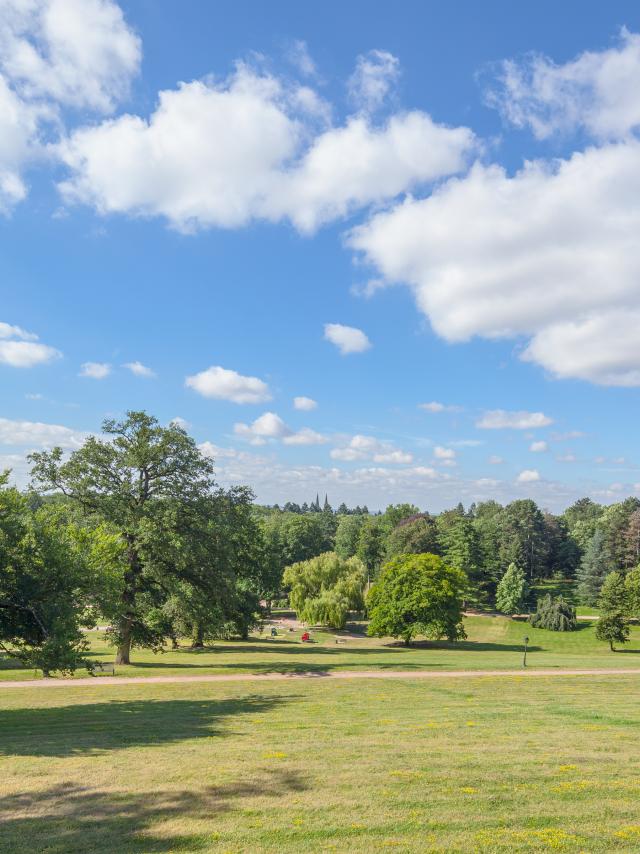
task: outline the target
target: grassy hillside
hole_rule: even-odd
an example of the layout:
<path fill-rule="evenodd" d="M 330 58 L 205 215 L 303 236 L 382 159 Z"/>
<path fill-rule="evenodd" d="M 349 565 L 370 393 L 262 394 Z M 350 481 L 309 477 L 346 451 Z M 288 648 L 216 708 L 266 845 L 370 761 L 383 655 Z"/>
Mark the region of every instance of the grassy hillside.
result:
<path fill-rule="evenodd" d="M 477 677 L 453 684 L 395 681 L 143 685 L 105 688 L 16 689 L 0 692 L 0 851 L 51 854 L 145 852 L 299 852 L 444 851 L 448 852 L 637 851 L 640 847 L 638 813 L 640 750 L 636 676 L 564 677 L 529 680 L 517 676 L 505 680 Z"/>

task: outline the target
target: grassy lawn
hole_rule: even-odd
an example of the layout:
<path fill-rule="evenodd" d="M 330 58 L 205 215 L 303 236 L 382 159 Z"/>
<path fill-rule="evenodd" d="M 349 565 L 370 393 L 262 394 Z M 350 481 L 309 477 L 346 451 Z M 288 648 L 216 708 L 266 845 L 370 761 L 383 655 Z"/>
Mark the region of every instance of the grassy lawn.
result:
<path fill-rule="evenodd" d="M 218 642 L 204 651 L 192 651 L 187 648 L 155 654 L 145 650 L 133 650 L 134 664 L 116 669 L 118 674 L 136 676 L 284 672 L 385 669 L 512 669 L 521 667 L 523 637 L 530 636 L 528 663 L 534 667 L 598 667 L 640 667 L 640 627 L 632 627 L 631 642 L 620 652 L 612 654 L 607 645 L 595 640 L 593 622 L 581 621 L 579 629 L 572 633 L 556 633 L 532 628 L 529 624 L 500 617 L 469 617 L 465 622 L 469 640 L 457 644 L 429 643 L 407 649 L 393 642 L 364 637 L 350 638 L 342 645 L 336 645 L 334 633 L 313 631 L 314 644 L 301 644 L 299 632 L 282 634 L 276 639 L 254 637 L 250 641 Z M 0 659 L 0 679 L 30 679 L 34 674 L 19 667 L 15 663 Z M 114 649 L 106 645 L 100 632 L 91 635 L 94 656 L 99 660 L 113 661 Z"/>
<path fill-rule="evenodd" d="M 390 850 L 417 852 L 640 851 L 640 742 L 636 676 L 564 677 L 530 680 L 516 676 L 512 679 L 470 678 L 463 683 L 389 681 L 140 685 L 104 688 L 16 689 L 0 693 L 0 851 L 57 854 L 101 852 L 289 852 L 312 851 L 364 852 Z"/>

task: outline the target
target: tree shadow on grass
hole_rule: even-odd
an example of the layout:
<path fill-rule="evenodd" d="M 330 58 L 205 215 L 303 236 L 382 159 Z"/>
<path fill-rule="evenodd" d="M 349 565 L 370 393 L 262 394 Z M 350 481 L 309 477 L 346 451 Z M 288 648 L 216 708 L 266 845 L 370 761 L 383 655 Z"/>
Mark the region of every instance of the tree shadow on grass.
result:
<path fill-rule="evenodd" d="M 261 774 L 260 781 L 237 781 L 229 784 L 209 786 L 198 791 L 186 790 L 171 790 L 143 792 L 111 792 L 85 788 L 72 783 L 58 785 L 43 791 L 4 796 L 0 804 L 0 851 L 13 852 L 25 851 L 52 854 L 91 854 L 95 852 L 119 854 L 158 854 L 162 852 L 210 850 L 217 836 L 215 823 L 218 815 L 235 808 L 241 808 L 245 799 L 259 796 L 277 799 L 306 789 L 307 785 L 299 774 L 291 771 L 265 772 Z M 210 822 L 206 830 L 189 831 L 189 821 Z M 183 824 L 185 830 L 171 829 L 171 823 Z"/>
<path fill-rule="evenodd" d="M 34 708 L 16 708 L 0 710 L 0 755 L 64 757 L 137 747 L 177 742 L 188 739 L 224 737 L 231 733 L 223 727 L 225 720 L 236 721 L 239 715 L 263 713 L 292 700 L 292 696 L 278 696 L 270 697 L 255 695 L 218 701 L 208 700 L 147 700 L 117 701 Z"/>

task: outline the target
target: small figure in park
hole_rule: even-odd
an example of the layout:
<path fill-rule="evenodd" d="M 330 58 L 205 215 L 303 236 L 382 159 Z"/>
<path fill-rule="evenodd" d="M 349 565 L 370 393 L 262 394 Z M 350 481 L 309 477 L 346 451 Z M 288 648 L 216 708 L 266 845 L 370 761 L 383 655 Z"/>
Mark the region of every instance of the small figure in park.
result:
<path fill-rule="evenodd" d="M 310 636 L 308 632 L 306 631 L 302 634 L 301 639 L 301 641 L 304 642 L 309 642 L 310 640 Z"/>
<path fill-rule="evenodd" d="M 277 629 L 275 626 L 271 628 L 271 637 L 277 637 Z"/>

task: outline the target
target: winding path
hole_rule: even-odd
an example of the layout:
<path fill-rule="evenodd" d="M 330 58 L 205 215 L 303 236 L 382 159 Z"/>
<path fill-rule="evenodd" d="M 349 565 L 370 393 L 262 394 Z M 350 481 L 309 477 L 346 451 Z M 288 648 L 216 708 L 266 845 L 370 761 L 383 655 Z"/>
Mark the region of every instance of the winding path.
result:
<path fill-rule="evenodd" d="M 332 679 L 464 679 L 480 677 L 505 677 L 608 676 L 640 676 L 640 668 L 576 669 L 559 668 L 539 669 L 528 668 L 516 670 L 447 670 L 441 671 L 425 670 L 413 671 L 367 670 L 359 671 L 312 671 L 292 673 L 244 674 L 222 674 L 178 676 L 132 677 L 86 677 L 75 679 L 54 678 L 8 681 L 0 681 L 0 691 L 14 688 L 99 687 L 119 686 L 132 684 L 137 685 L 229 682 L 259 682 Z"/>

